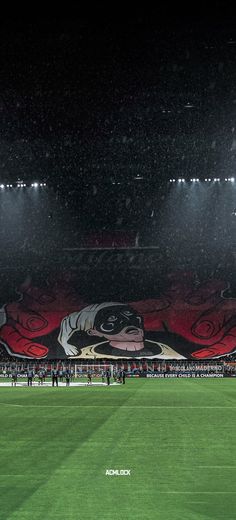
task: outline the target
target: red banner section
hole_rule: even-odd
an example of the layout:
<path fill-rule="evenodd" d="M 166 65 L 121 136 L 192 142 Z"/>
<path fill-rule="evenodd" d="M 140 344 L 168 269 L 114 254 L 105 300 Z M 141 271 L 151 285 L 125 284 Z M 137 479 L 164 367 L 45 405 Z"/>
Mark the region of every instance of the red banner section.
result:
<path fill-rule="evenodd" d="M 236 351 L 236 299 L 229 295 L 229 280 L 215 279 L 211 278 L 200 282 L 193 273 L 182 271 L 169 273 L 164 280 L 157 281 L 155 274 L 151 286 L 144 287 L 143 279 L 138 270 L 138 275 L 129 285 L 129 278 L 118 284 L 123 270 L 111 275 L 104 264 L 104 272 L 94 270 L 92 279 L 85 273 L 83 264 L 80 270 L 77 264 L 77 270 L 66 268 L 60 274 L 40 272 L 40 276 L 29 276 L 21 283 L 16 283 L 14 296 L 5 299 L 0 310 L 0 340 L 1 352 L 18 358 L 53 359 L 75 358 L 88 359 L 211 359 L 226 356 Z M 145 273 L 145 262 L 142 271 Z M 9 283 L 13 284 L 12 278 Z"/>

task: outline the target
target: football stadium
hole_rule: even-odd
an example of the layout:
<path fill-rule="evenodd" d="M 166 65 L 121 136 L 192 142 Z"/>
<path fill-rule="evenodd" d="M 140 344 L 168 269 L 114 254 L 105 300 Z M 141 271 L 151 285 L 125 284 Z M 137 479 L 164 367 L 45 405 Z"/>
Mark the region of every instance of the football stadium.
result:
<path fill-rule="evenodd" d="M 5 19 L 0 20 L 0 241 L 0 451 L 0 520 L 236 520 L 236 112 L 236 18 L 222 13 L 210 18 L 164 17 L 162 12 L 135 9 L 130 16 L 120 11 L 114 17 L 100 6 L 99 12 L 39 20 Z"/>

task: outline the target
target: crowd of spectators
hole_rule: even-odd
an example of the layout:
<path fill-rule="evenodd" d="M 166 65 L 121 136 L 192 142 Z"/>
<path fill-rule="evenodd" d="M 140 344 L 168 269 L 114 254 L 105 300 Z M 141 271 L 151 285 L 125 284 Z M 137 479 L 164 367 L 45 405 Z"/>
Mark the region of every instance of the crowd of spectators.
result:
<path fill-rule="evenodd" d="M 69 370 L 72 375 L 78 375 L 90 369 L 93 373 L 98 372 L 112 365 L 114 371 L 124 370 L 128 373 L 137 373 L 141 374 L 150 373 L 180 373 L 189 372 L 224 373 L 230 375 L 236 373 L 236 362 L 235 358 L 230 357 L 220 359 L 199 361 L 187 360 L 149 360 L 145 359 L 141 360 L 98 360 L 84 360 L 80 359 L 62 360 L 31 360 L 20 360 L 16 358 L 6 358 L 0 360 L 0 377 L 9 377 L 15 369 L 19 376 L 26 374 L 28 370 L 32 370 L 35 375 L 42 372 L 46 375 L 50 375 L 55 368 L 62 377 Z"/>

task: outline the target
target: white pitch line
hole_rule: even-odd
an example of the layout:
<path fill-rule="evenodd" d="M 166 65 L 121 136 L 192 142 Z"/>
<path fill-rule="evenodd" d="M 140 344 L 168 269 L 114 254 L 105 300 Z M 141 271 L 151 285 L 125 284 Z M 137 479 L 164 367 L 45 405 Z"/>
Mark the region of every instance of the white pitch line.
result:
<path fill-rule="evenodd" d="M 5 406 L 21 407 L 25 406 L 26 405 L 18 404 L 14 404 L 8 403 L 10 404 L 6 403 L 0 403 L 0 405 Z"/>
<path fill-rule="evenodd" d="M 37 404 L 31 405 L 4 403 L 0 403 L 0 405 L 7 406 L 31 407 L 36 408 L 42 407 L 53 408 L 100 408 L 119 408 L 120 410 L 125 409 L 130 409 L 134 410 L 143 409 L 185 409 L 183 410 L 189 409 L 193 410 L 198 409 L 206 409 L 210 410 L 221 409 L 236 409 L 236 406 L 176 406 L 142 405 L 138 406 L 130 405 L 107 405 L 103 404 L 91 405 L 47 405 Z"/>
<path fill-rule="evenodd" d="M 216 465 L 212 466 L 209 465 L 205 466 L 195 466 L 195 469 L 210 469 L 208 468 L 213 469 L 236 469 L 236 466 L 230 466 L 220 465 Z"/>
<path fill-rule="evenodd" d="M 23 478 L 21 477 L 25 478 L 26 476 L 29 477 L 34 477 L 35 479 L 35 474 L 31 475 L 23 474 L 0 474 L 0 478 L 5 477 L 3 478 L 7 477 L 11 477 L 10 478 L 14 477 L 14 478 L 16 477 Z M 38 477 L 41 479 L 41 476 Z"/>
<path fill-rule="evenodd" d="M 98 382 L 94 382 L 90 384 L 86 382 L 71 382 L 69 386 L 70 387 L 104 387 L 108 386 L 106 383 Z M 5 383 L 1 383 L 0 381 L 0 387 L 10 388 L 11 387 L 18 387 L 16 388 L 28 387 L 28 386 L 27 382 L 17 382 L 17 384 L 12 386 L 11 382 Z M 51 382 L 47 382 L 40 386 L 37 382 L 33 382 L 33 384 L 29 386 L 32 386 L 30 387 L 43 388 L 47 388 L 52 387 L 52 383 Z M 57 387 L 64 388 L 68 388 L 65 383 L 59 382 Z M 109 386 L 121 386 L 121 383 L 118 383 L 112 382 Z"/>
<path fill-rule="evenodd" d="M 198 491 L 200 492 L 196 491 L 158 491 L 159 493 L 164 494 L 199 494 L 197 495 L 202 494 L 236 494 L 236 491 Z"/>
<path fill-rule="evenodd" d="M 196 501 L 192 501 L 186 502 L 189 504 L 206 504 L 206 501 L 198 501 L 194 500 Z"/>

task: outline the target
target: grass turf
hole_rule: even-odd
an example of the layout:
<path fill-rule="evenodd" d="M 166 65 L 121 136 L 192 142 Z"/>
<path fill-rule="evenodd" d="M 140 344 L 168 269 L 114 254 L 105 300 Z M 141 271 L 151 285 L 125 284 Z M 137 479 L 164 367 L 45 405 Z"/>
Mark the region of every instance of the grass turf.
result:
<path fill-rule="evenodd" d="M 234 379 L 214 380 L 161 380 L 129 379 L 125 385 L 110 387 L 74 387 L 66 388 L 16 387 L 0 388 L 1 421 L 0 426 L 0 520 L 93 520 L 121 519 L 126 520 L 160 519 L 165 520 L 196 520 L 217 519 L 236 520 L 236 387 Z M 131 476 L 106 476 L 106 469 L 130 469 Z"/>

